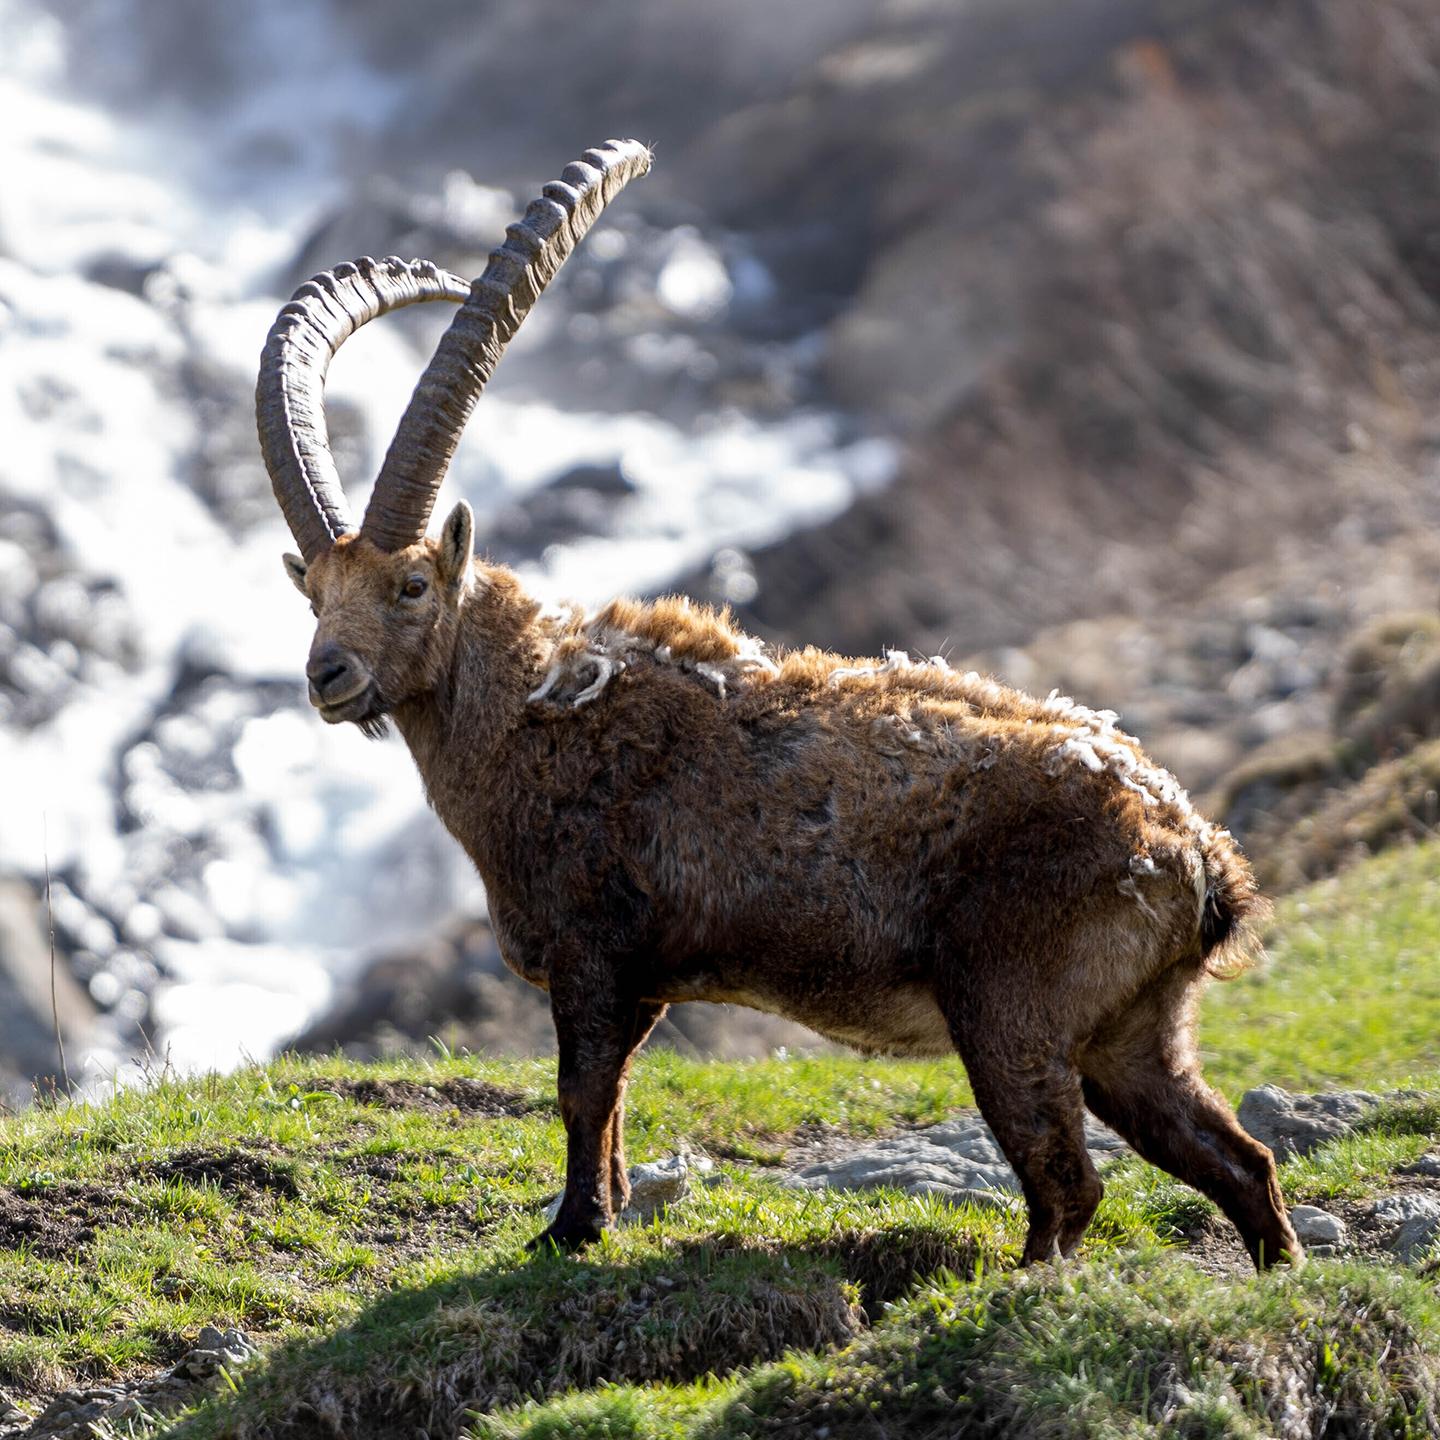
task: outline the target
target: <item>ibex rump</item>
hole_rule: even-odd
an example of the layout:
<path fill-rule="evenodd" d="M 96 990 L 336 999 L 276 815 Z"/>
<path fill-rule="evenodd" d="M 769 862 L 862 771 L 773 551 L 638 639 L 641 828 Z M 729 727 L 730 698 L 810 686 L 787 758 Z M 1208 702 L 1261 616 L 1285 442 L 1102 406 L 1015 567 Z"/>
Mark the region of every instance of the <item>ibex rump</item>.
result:
<path fill-rule="evenodd" d="M 1082 1139 L 1085 1104 L 1151 1160 L 1210 1195 L 1236 1224 L 1257 1264 L 1302 1257 L 1266 1151 L 1201 1079 L 1191 1039 L 1193 1007 L 1206 976 L 1239 950 L 1258 903 L 1249 869 L 1228 836 L 1196 815 L 1182 789 L 1103 713 L 1055 696 L 1040 701 L 935 660 L 848 660 L 813 650 L 770 656 L 722 615 L 678 600 L 613 603 L 593 617 L 545 612 L 504 568 L 473 562 L 471 511 L 459 503 L 435 540 L 425 536 L 435 494 L 468 414 L 514 329 L 607 200 L 650 162 L 643 146 L 616 141 L 587 154 L 534 204 L 473 287 L 422 262 L 360 261 L 309 281 L 282 313 L 265 348 L 258 397 L 262 443 L 276 492 L 303 554 L 285 563 L 319 619 L 306 674 L 323 718 L 376 731 L 392 716 L 413 754 L 433 807 L 479 868 L 506 963 L 550 994 L 559 1047 L 559 1100 L 569 1142 L 566 1193 L 545 1238 L 567 1247 L 594 1240 L 626 1198 L 622 1100 L 632 1056 L 670 1002 L 724 1000 L 778 1012 L 861 1049 L 921 1057 L 960 1052 L 983 1114 L 1020 1177 L 1031 1218 L 1024 1260 L 1068 1253 L 1079 1242 L 1103 1191 Z M 349 519 L 325 436 L 321 387 L 330 355 L 358 325 L 401 304 L 440 298 L 465 302 L 411 399 L 358 532 Z"/>

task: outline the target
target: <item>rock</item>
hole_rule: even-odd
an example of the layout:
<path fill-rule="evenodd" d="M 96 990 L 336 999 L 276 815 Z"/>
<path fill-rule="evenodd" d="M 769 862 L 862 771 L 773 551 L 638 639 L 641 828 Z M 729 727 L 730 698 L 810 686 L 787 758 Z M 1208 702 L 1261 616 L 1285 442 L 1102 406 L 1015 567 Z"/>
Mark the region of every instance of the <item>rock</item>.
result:
<path fill-rule="evenodd" d="M 1021 1208 L 1019 1199 L 999 1190 L 991 1190 L 979 1188 L 966 1188 L 931 1182 L 922 1182 L 909 1188 L 908 1193 L 933 1195 L 957 1207 L 967 1205 L 976 1209 L 1011 1214 Z"/>
<path fill-rule="evenodd" d="M 224 1368 L 228 1370 L 244 1364 L 256 1354 L 255 1350 L 245 1333 L 234 1329 L 220 1330 L 213 1326 L 206 1326 L 201 1330 L 194 1345 L 171 1370 L 169 1378 L 196 1382 L 207 1381 Z"/>
<path fill-rule="evenodd" d="M 977 1117 L 967 1117 L 872 1143 L 839 1157 L 818 1161 L 794 1173 L 785 1183 L 801 1189 L 857 1189 L 896 1188 L 910 1194 L 935 1194 L 953 1202 L 978 1204 L 990 1208 L 1010 1209 L 1020 1188 L 1016 1177 L 987 1126 Z M 1087 1128 L 1087 1149 L 1097 1167 L 1114 1159 L 1127 1148 L 1116 1134 L 1092 1122 Z"/>
<path fill-rule="evenodd" d="M 85 1051 L 95 1025 L 95 1009 L 87 992 L 75 982 L 62 954 L 58 956 L 52 973 L 43 894 L 32 890 L 23 880 L 0 881 L 0 1014 L 5 1017 L 0 1029 L 0 1052 L 6 1059 L 0 1077 L 9 1099 L 22 1099 L 32 1080 L 60 1075 L 59 1057 L 53 1021 L 56 1015 L 72 1059 Z"/>
<path fill-rule="evenodd" d="M 615 1218 L 620 1225 L 647 1223 L 672 1205 L 680 1202 L 689 1195 L 692 1173 L 702 1178 L 702 1183 L 711 1184 L 713 1165 L 707 1158 L 676 1153 L 663 1160 L 632 1166 L 628 1172 L 631 1188 L 630 1204 Z M 554 1222 L 564 1193 L 551 1199 L 543 1213 L 547 1224 Z"/>
<path fill-rule="evenodd" d="M 1399 1167 L 1397 1173 L 1403 1175 L 1411 1175 L 1435 1178 L 1440 1178 L 1440 1154 L 1430 1153 L 1421 1156 L 1412 1163 Z"/>
<path fill-rule="evenodd" d="M 253 1358 L 258 1352 L 243 1331 L 206 1326 L 200 1332 L 193 1347 L 170 1369 L 131 1383 L 67 1390 L 54 1397 L 30 1427 L 23 1432 L 28 1440 L 93 1440 L 94 1435 L 131 1434 L 129 1422 L 172 1412 L 198 1399 L 197 1392 L 210 1388 L 223 1367 L 229 1372 Z M 8 1425 L 22 1415 L 0 1395 L 0 1424 Z"/>
<path fill-rule="evenodd" d="M 1399 1193 L 1383 1197 L 1373 1203 L 1372 1214 L 1377 1221 L 1390 1224 L 1400 1224 L 1424 1217 L 1440 1217 L 1440 1199 L 1427 1194 Z"/>
<path fill-rule="evenodd" d="M 1290 1211 L 1291 1222 L 1300 1241 L 1306 1246 L 1333 1249 L 1342 1247 L 1348 1243 L 1348 1230 L 1342 1219 L 1320 1208 L 1308 1205 L 1298 1205 Z"/>
<path fill-rule="evenodd" d="M 631 1190 L 630 1203 L 618 1218 L 621 1224 L 645 1223 L 671 1205 L 682 1201 L 689 1194 L 691 1162 L 686 1155 L 677 1153 L 664 1160 L 633 1166 L 629 1172 Z"/>
<path fill-rule="evenodd" d="M 1409 1263 L 1424 1259 L 1440 1239 L 1440 1199 L 1432 1195 L 1402 1193 L 1381 1198 L 1372 1208 L 1372 1216 L 1381 1224 L 1395 1227 L 1386 1241 L 1386 1246 L 1401 1260 Z"/>
<path fill-rule="evenodd" d="M 1270 1147 L 1278 1161 L 1306 1155 L 1320 1146 L 1350 1132 L 1382 1103 L 1381 1097 L 1365 1091 L 1341 1091 L 1310 1094 L 1292 1094 L 1272 1084 L 1247 1091 L 1236 1114 L 1240 1123 L 1253 1137 Z"/>
<path fill-rule="evenodd" d="M 1402 1225 L 1389 1242 L 1389 1248 L 1404 1262 L 1416 1262 L 1428 1256 L 1440 1239 L 1440 1214 L 1416 1217 Z"/>

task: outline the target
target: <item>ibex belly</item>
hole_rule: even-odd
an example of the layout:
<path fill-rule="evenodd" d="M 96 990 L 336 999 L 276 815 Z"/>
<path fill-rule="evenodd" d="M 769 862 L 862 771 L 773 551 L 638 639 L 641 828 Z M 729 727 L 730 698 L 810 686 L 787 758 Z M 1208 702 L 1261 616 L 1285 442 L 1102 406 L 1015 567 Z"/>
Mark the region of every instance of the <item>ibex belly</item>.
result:
<path fill-rule="evenodd" d="M 841 1013 L 827 1007 L 806 1013 L 786 1011 L 787 1016 L 811 1027 L 827 1038 L 867 1053 L 914 1058 L 938 1057 L 954 1054 L 954 1043 L 947 1023 L 929 988 L 918 984 L 898 987 L 876 996 L 866 997 L 858 1004 L 847 1004 Z"/>
<path fill-rule="evenodd" d="M 948 1026 L 929 986 L 921 982 L 894 984 L 872 993 L 863 987 L 837 985 L 833 994 L 778 995 L 763 985 L 740 986 L 695 980 L 664 988 L 666 992 L 653 998 L 674 1002 L 701 1000 L 716 1003 L 733 1003 L 780 1016 L 806 1026 L 830 1040 L 866 1053 L 911 1058 L 943 1057 L 954 1053 L 954 1044 Z"/>

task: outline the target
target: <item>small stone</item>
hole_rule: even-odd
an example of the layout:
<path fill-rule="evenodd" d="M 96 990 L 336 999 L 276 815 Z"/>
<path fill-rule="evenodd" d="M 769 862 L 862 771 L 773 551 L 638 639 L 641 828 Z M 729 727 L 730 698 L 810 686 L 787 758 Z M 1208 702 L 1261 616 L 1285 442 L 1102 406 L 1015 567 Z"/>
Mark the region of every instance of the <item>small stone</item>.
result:
<path fill-rule="evenodd" d="M 633 1166 L 629 1172 L 631 1190 L 629 1204 L 619 1217 L 621 1224 L 645 1223 L 669 1206 L 683 1200 L 689 1192 L 689 1164 L 686 1155 L 676 1154 L 664 1160 Z"/>
<path fill-rule="evenodd" d="M 1440 1178 L 1440 1154 L 1432 1153 L 1427 1153 L 1409 1164 L 1399 1167 L 1397 1174 Z"/>
<path fill-rule="evenodd" d="M 1342 1247 L 1347 1243 L 1348 1237 L 1347 1227 L 1342 1219 L 1320 1208 L 1308 1205 L 1298 1205 L 1290 1211 L 1291 1222 L 1300 1241 L 1308 1246 Z"/>
<path fill-rule="evenodd" d="M 254 1357 L 257 1352 L 255 1345 L 244 1332 L 233 1328 L 224 1330 L 221 1339 L 220 1352 L 227 1365 L 234 1365 L 243 1363 Z"/>

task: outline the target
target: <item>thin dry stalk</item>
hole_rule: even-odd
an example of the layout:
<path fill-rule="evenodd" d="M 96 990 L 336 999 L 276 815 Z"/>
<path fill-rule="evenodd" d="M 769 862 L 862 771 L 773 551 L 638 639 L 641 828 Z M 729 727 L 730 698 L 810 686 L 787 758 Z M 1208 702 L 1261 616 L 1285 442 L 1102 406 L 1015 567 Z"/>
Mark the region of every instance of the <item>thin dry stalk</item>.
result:
<path fill-rule="evenodd" d="M 69 1074 L 58 1010 L 55 933 L 51 895 L 51 876 L 48 855 L 48 816 L 42 819 L 42 846 L 45 870 L 45 892 L 49 941 L 50 991 L 52 1006 L 52 1021 L 58 1054 L 61 1074 L 67 1096 L 72 1093 L 72 1082 Z"/>

